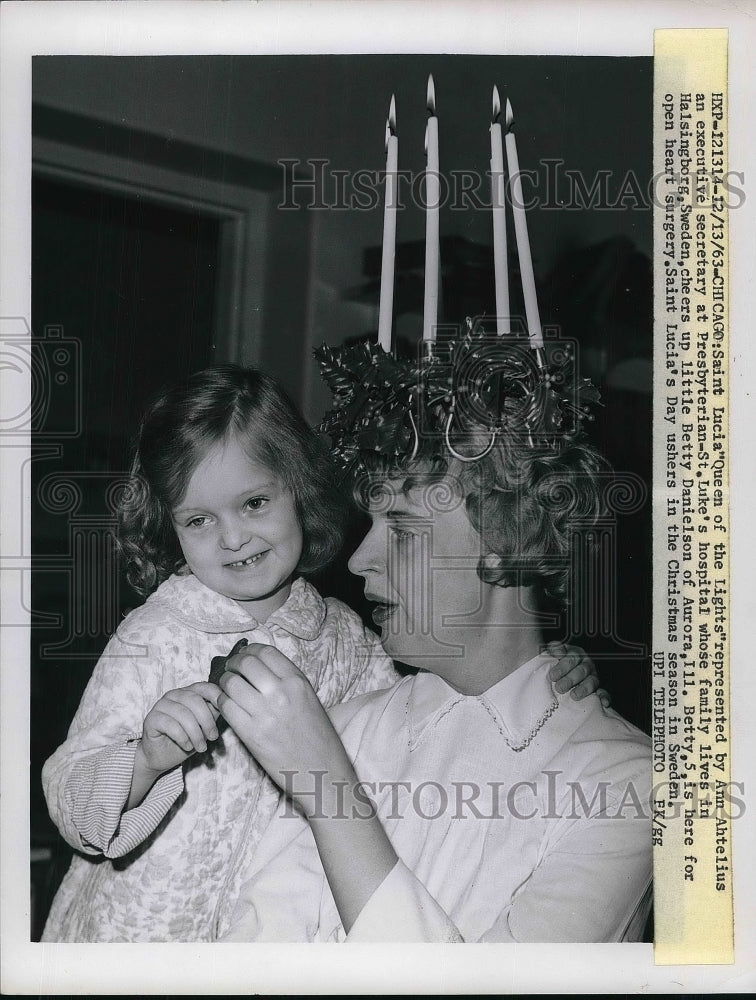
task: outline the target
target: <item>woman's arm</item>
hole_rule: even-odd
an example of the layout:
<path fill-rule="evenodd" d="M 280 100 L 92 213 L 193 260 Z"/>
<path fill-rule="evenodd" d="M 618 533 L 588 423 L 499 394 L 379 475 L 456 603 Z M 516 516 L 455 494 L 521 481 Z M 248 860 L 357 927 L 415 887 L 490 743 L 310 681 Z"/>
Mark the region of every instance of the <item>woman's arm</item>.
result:
<path fill-rule="evenodd" d="M 340 774 L 338 769 L 330 770 L 324 786 L 323 811 L 307 816 L 326 876 L 344 928 L 348 932 L 371 897 L 397 863 L 397 856 L 374 809 L 367 806 L 365 797 L 357 794 L 358 779 L 351 765 L 347 761 Z"/>
<path fill-rule="evenodd" d="M 342 923 L 351 940 L 422 941 L 450 942 L 463 940 L 459 930 L 419 880 L 399 860 L 362 786 L 344 747 L 306 678 L 284 655 L 271 647 L 258 645 L 231 661 L 220 685 L 224 693 L 218 700 L 218 708 L 259 763 L 298 805 L 306 817 Z M 586 893 L 583 912 L 589 924 L 600 909 L 596 902 L 606 890 L 606 879 L 617 874 L 611 858 L 618 856 L 615 820 L 599 825 L 595 820 L 586 828 L 572 831 L 572 843 L 583 844 L 581 851 L 572 846 L 548 865 L 547 894 L 560 897 L 566 927 L 558 924 L 555 904 L 550 911 L 557 934 L 574 933 L 564 940 L 591 940 L 596 930 L 583 925 L 574 912 L 582 907 L 578 885 L 594 886 L 597 896 Z M 489 933 L 489 940 L 515 940 L 509 921 L 516 918 L 524 931 L 531 911 L 545 908 L 539 879 L 537 888 L 519 893 L 517 907 L 503 906 L 501 916 Z M 296 893 L 297 869 L 284 874 L 262 873 L 262 881 L 271 881 L 279 887 L 282 878 Z M 579 880 L 570 869 L 570 860 L 580 868 L 588 857 L 600 875 L 595 883 L 585 871 Z M 609 844 L 602 857 L 591 847 L 596 839 Z M 529 927 L 520 940 L 539 940 Z M 286 870 L 286 855 L 276 856 L 279 868 Z M 255 885 L 247 893 L 255 911 Z"/>
<path fill-rule="evenodd" d="M 396 864 L 397 857 L 375 811 L 362 792 L 357 775 L 339 737 L 306 678 L 282 653 L 270 646 L 251 645 L 230 661 L 220 683 L 223 692 L 217 707 L 246 746 L 273 779 L 297 803 L 308 820 L 342 923 L 348 931 L 369 899 Z"/>

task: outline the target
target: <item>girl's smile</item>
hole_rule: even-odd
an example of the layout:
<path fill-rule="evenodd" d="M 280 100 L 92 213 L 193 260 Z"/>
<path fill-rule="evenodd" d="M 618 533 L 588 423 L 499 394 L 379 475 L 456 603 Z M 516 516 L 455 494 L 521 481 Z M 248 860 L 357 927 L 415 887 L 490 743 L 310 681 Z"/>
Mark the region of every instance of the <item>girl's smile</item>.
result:
<path fill-rule="evenodd" d="M 210 449 L 191 474 L 185 495 L 173 512 L 173 522 L 187 565 L 198 579 L 211 589 L 234 600 L 261 621 L 278 609 L 289 596 L 292 579 L 302 553 L 303 538 L 292 495 L 268 469 L 253 460 L 234 436 Z"/>
<path fill-rule="evenodd" d="M 257 554 L 250 556 L 242 560 L 226 564 L 228 568 L 237 569 L 243 569 L 250 566 L 255 565 L 266 555 L 269 550 L 267 549 Z"/>

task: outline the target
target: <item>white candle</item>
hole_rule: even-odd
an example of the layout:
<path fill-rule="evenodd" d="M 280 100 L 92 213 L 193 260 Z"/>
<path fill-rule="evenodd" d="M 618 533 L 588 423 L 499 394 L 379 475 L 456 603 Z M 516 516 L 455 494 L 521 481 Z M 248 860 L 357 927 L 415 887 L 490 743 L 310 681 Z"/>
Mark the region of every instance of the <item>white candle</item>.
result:
<path fill-rule="evenodd" d="M 426 172 L 426 239 L 423 338 L 425 342 L 435 342 L 438 314 L 438 299 L 440 274 L 439 265 L 439 219 L 440 195 L 438 132 L 438 120 L 435 114 L 435 90 L 432 74 L 428 79 L 427 100 L 429 116 L 426 128 L 425 146 L 427 159 Z"/>
<path fill-rule="evenodd" d="M 510 333 L 510 307 L 509 303 L 505 187 L 503 157 L 502 134 L 499 118 L 501 108 L 498 88 L 494 85 L 493 92 L 492 122 L 490 131 L 491 147 L 491 158 L 490 162 L 494 256 L 497 333 L 502 335 Z"/>
<path fill-rule="evenodd" d="M 534 274 L 525 211 L 523 202 L 521 181 L 515 136 L 512 130 L 513 114 L 510 102 L 506 102 L 506 121 L 507 131 L 505 140 L 515 231 L 530 345 L 534 349 L 543 349 L 543 339 L 537 300 Z"/>
<path fill-rule="evenodd" d="M 378 334 L 378 342 L 385 352 L 390 352 L 392 347 L 392 328 L 395 258 L 396 234 L 398 141 L 395 133 L 396 125 L 395 99 L 392 95 L 386 129 L 386 167 L 381 279 Z"/>

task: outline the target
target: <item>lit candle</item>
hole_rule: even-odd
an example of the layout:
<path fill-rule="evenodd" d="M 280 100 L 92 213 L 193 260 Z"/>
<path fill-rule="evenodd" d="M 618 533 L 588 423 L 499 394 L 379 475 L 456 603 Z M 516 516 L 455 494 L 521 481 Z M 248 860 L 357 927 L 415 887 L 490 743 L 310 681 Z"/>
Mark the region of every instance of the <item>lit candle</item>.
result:
<path fill-rule="evenodd" d="M 386 167 L 381 279 L 378 334 L 378 342 L 385 352 L 391 352 L 392 342 L 392 331 L 397 203 L 398 140 L 396 134 L 396 120 L 395 99 L 392 95 L 386 127 Z"/>
<path fill-rule="evenodd" d="M 507 129 L 505 139 L 515 231 L 530 345 L 534 349 L 543 349 L 543 339 L 537 300 L 534 274 L 525 212 L 522 195 L 522 188 L 516 144 L 513 128 L 514 119 L 510 102 L 507 99 L 505 121 Z"/>
<path fill-rule="evenodd" d="M 492 121 L 490 130 L 491 148 L 491 158 L 490 162 L 493 230 L 497 334 L 502 335 L 510 332 L 510 314 L 508 280 L 508 267 L 506 229 L 506 211 L 502 135 L 499 119 L 501 109 L 498 88 L 494 85 L 493 92 Z"/>
<path fill-rule="evenodd" d="M 435 113 L 435 90 L 432 74 L 428 79 L 427 96 L 428 118 L 425 137 L 425 147 L 427 159 L 426 172 L 426 240 L 423 337 L 423 342 L 434 342 L 436 337 L 436 329 L 438 314 L 439 272 L 439 217 L 440 195 L 438 134 L 438 120 Z"/>

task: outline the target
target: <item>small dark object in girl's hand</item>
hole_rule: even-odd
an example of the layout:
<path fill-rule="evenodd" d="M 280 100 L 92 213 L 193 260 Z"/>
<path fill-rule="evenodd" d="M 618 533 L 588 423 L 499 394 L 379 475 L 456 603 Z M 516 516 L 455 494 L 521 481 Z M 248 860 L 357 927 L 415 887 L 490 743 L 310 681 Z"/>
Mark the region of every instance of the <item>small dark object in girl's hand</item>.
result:
<path fill-rule="evenodd" d="M 210 683 L 218 684 L 221 677 L 225 670 L 227 661 L 248 644 L 247 638 L 242 638 L 235 644 L 230 653 L 225 656 L 216 656 L 211 659 L 211 667 L 208 679 Z"/>

